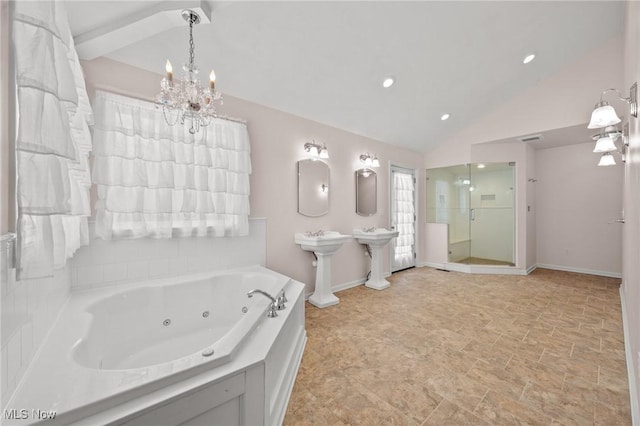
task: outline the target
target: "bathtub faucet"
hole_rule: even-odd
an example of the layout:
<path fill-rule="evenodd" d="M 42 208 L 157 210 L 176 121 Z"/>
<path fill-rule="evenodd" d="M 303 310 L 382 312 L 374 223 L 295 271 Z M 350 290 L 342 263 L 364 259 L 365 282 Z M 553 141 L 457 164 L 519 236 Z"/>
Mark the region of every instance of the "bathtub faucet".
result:
<path fill-rule="evenodd" d="M 255 289 L 248 292 L 247 295 L 250 298 L 252 298 L 254 294 L 258 293 L 270 299 L 271 301 L 267 315 L 268 317 L 273 318 L 278 316 L 277 313 L 278 306 L 277 301 L 275 298 L 268 293 L 262 290 L 258 289 Z"/>

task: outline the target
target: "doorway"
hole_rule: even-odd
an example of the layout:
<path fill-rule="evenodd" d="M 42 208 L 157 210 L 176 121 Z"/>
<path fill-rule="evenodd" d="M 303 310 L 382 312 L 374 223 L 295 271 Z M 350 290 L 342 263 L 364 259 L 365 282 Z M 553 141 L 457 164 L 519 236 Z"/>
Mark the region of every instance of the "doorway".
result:
<path fill-rule="evenodd" d="M 415 187 L 416 181 L 415 174 L 415 170 L 405 168 L 397 166 L 391 166 L 390 199 L 391 197 L 391 226 L 392 230 L 396 230 L 400 233 L 392 242 L 390 251 L 391 257 L 391 273 L 405 269 L 415 267 L 416 256 L 415 253 L 416 216 L 415 199 Z"/>

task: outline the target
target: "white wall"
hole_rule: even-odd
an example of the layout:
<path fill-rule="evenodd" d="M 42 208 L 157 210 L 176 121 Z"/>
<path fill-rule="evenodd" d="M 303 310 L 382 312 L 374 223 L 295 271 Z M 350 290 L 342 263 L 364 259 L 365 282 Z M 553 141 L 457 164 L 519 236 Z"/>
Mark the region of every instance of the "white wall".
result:
<path fill-rule="evenodd" d="M 637 392 L 640 387 L 640 232 L 640 118 L 631 118 L 627 115 L 630 125 L 629 151 L 628 160 L 625 166 L 624 189 L 623 197 L 624 201 L 625 223 L 623 227 L 623 283 L 621 293 L 625 315 L 625 335 L 627 354 L 627 367 L 630 374 L 631 406 L 635 424 L 640 424 L 640 415 L 638 408 L 640 404 L 640 398 Z M 624 51 L 624 84 L 619 88 L 627 90 L 633 82 L 640 82 L 640 2 L 628 1 L 626 7 Z"/>
<path fill-rule="evenodd" d="M 474 144 L 498 140 L 581 124 L 589 120 L 590 113 L 602 90 L 611 87 L 621 87 L 622 77 L 622 43 L 620 38 L 615 38 L 600 48 L 595 49 L 579 60 L 552 76 L 543 80 L 537 85 L 512 98 L 496 109 L 487 112 L 479 111 L 478 119 L 459 132 L 444 140 L 425 155 L 425 168 L 441 167 L 472 162 L 469 147 Z"/>
<path fill-rule="evenodd" d="M 622 226 L 618 224 L 608 224 L 621 216 L 622 200 L 623 166 L 598 167 L 599 154 L 593 153 L 594 142 L 578 144 L 536 151 L 535 187 L 537 243 L 537 266 L 579 271 L 608 276 L 620 276 L 622 265 Z"/>
<path fill-rule="evenodd" d="M 293 242 L 294 233 L 323 229 L 349 234 L 357 227 L 389 226 L 389 163 L 416 168 L 418 205 L 422 204 L 424 159 L 422 154 L 393 146 L 230 96 L 224 94 L 224 105 L 220 110 L 220 114 L 247 119 L 251 142 L 252 175 L 250 180 L 251 190 L 250 200 L 252 216 L 267 218 L 267 267 L 307 284 L 307 292 L 312 292 L 316 269 L 312 267 L 313 255 L 304 251 Z M 328 146 L 330 157 L 327 161 L 330 168 L 330 213 L 316 219 L 297 214 L 297 161 L 305 157 L 303 144 L 313 139 Z M 83 63 L 89 93 L 98 88 L 144 99 L 154 99 L 162 76 L 103 58 Z M 355 213 L 355 170 L 361 167 L 359 156 L 366 152 L 377 155 L 382 166 L 378 169 L 378 214 L 364 218 Z M 334 285 L 363 282 L 369 268 L 369 260 L 363 256 L 363 248 L 354 241 L 346 242 L 332 262 Z M 424 209 L 420 209 L 418 220 L 418 262 L 422 260 L 424 223 Z M 388 258 L 385 254 L 385 271 L 389 271 Z"/>
<path fill-rule="evenodd" d="M 526 245 L 526 267 L 528 272 L 534 269 L 537 263 L 537 234 L 536 217 L 537 205 L 536 207 L 535 186 L 536 158 L 534 149 L 528 145 L 526 152 L 527 163 L 526 202 L 526 234 L 527 238 Z"/>

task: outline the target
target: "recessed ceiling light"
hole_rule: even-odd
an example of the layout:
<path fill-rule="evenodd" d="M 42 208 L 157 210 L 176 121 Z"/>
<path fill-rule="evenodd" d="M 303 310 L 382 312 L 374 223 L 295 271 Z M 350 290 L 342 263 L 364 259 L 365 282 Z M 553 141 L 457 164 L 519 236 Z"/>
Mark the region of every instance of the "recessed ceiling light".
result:
<path fill-rule="evenodd" d="M 388 77 L 386 78 L 385 78 L 382 84 L 384 88 L 388 88 L 392 86 L 394 84 L 395 80 L 393 77 Z"/>
<path fill-rule="evenodd" d="M 450 118 L 450 114 L 446 113 L 441 116 L 441 120 L 444 121 Z"/>
<path fill-rule="evenodd" d="M 535 54 L 529 54 L 523 59 L 523 63 L 526 64 L 527 64 L 534 60 L 535 56 Z"/>
<path fill-rule="evenodd" d="M 480 163 L 480 164 L 477 165 L 477 168 L 481 169 L 486 167 L 485 164 Z"/>

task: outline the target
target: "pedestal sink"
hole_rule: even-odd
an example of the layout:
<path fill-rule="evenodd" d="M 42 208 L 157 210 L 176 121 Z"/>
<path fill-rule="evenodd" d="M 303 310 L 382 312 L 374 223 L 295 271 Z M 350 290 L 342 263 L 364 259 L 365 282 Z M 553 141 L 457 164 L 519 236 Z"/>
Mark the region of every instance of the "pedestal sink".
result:
<path fill-rule="evenodd" d="M 295 242 L 300 245 L 303 250 L 315 253 L 317 260 L 316 280 L 314 293 L 309 298 L 309 302 L 320 308 L 331 306 L 339 303 L 339 299 L 332 293 L 331 272 L 331 256 L 338 251 L 345 241 L 350 239 L 352 236 L 343 235 L 338 232 L 324 231 L 320 235 L 304 233 L 299 233 L 295 234 Z"/>
<path fill-rule="evenodd" d="M 382 248 L 393 238 L 398 236 L 398 231 L 392 231 L 382 228 L 370 228 L 368 229 L 354 229 L 353 233 L 353 237 L 361 244 L 369 246 L 371 255 L 371 274 L 369 279 L 365 284 L 367 287 L 380 290 L 390 287 L 390 283 L 384 279 L 382 269 Z"/>

